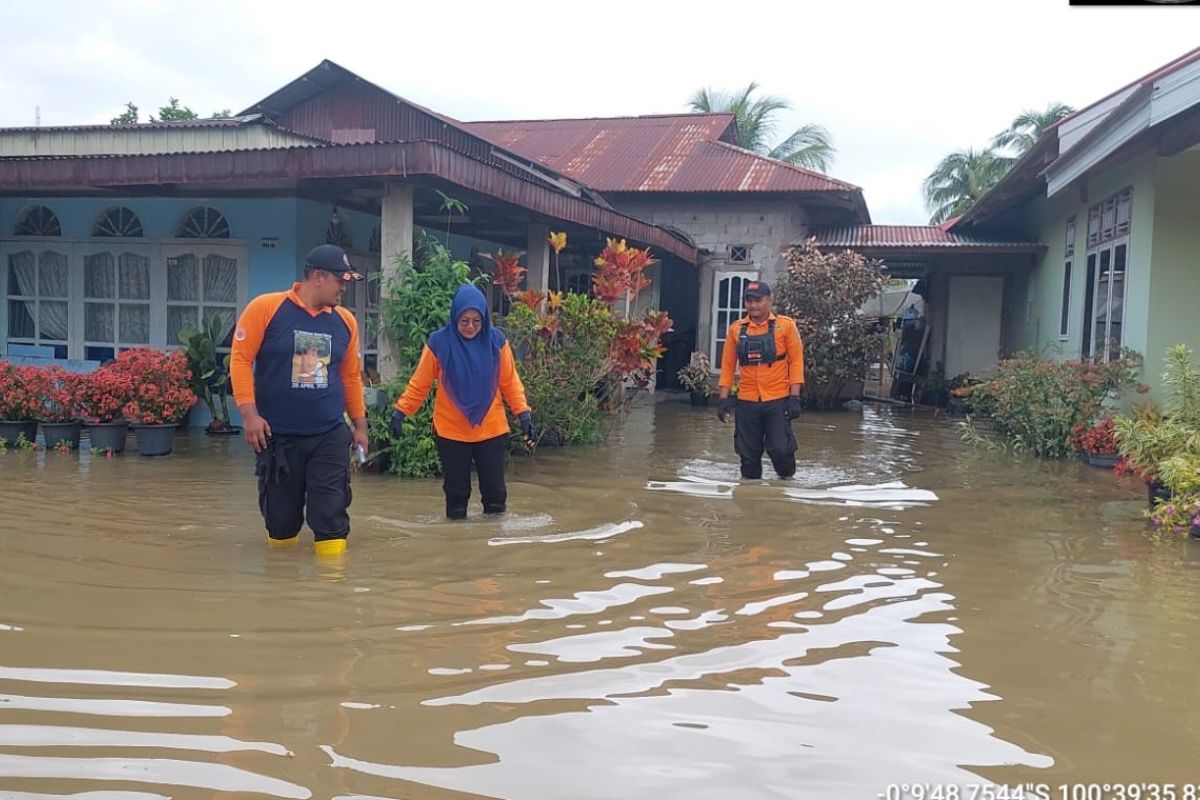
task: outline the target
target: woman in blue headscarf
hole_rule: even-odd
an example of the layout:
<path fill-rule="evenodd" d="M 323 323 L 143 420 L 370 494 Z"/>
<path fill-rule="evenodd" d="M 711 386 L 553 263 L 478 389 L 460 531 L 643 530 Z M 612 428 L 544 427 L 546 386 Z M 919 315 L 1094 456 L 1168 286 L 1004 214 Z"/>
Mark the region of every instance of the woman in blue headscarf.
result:
<path fill-rule="evenodd" d="M 509 424 L 503 406 L 505 402 L 517 417 L 528 445 L 537 442 L 523 385 L 517 373 L 514 356 L 504 334 L 492 326 L 487 300 L 481 291 L 471 284 L 458 289 L 452 304 L 449 323 L 430 336 L 418 364 L 404 392 L 395 405 L 391 422 L 391 434 L 399 439 L 405 419 L 420 409 L 436 379 L 439 389 L 435 397 L 433 427 L 442 468 L 447 518 L 465 519 L 471 492 L 470 472 L 473 464 L 478 474 L 484 513 L 492 514 L 505 512 L 507 493 L 504 473 L 509 437 Z"/>

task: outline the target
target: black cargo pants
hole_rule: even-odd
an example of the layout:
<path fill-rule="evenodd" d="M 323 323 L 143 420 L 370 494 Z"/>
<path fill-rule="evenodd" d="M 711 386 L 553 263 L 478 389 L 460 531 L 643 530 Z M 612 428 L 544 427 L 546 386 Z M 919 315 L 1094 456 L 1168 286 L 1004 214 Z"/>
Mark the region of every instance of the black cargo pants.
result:
<path fill-rule="evenodd" d="M 349 449 L 354 438 L 348 426 L 341 424 L 326 433 L 308 436 L 273 435 L 268 441 L 267 448 L 257 455 L 256 462 L 260 508 L 270 539 L 286 540 L 297 536 L 306 519 L 317 541 L 348 538 L 350 525 L 348 511 L 351 500 Z"/>
<path fill-rule="evenodd" d="M 780 478 L 791 478 L 796 472 L 795 453 L 798 447 L 789 420 L 785 417 L 786 398 L 763 402 L 737 399 L 735 410 L 735 451 L 740 458 L 741 474 L 743 478 L 758 479 L 762 477 L 762 457 L 765 450 L 771 461 L 775 471 Z"/>

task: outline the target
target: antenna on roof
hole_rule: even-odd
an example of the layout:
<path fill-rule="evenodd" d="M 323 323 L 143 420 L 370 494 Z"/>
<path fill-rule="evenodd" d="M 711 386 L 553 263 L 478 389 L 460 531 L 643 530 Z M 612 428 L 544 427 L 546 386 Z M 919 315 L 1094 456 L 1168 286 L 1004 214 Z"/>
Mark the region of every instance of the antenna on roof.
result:
<path fill-rule="evenodd" d="M 35 106 L 35 127 L 40 127 L 40 106 Z"/>

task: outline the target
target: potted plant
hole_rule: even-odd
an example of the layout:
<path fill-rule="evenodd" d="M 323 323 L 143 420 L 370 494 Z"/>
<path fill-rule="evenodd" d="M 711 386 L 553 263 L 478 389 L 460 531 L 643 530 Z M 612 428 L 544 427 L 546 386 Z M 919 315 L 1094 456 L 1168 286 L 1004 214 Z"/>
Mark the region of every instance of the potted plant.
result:
<path fill-rule="evenodd" d="M 1106 415 L 1096 424 L 1089 426 L 1079 423 L 1075 425 L 1072 434 L 1072 439 L 1076 448 L 1090 465 L 1110 469 L 1117 465 L 1121 458 L 1116 437 L 1114 416 Z"/>
<path fill-rule="evenodd" d="M 706 405 L 710 396 L 715 392 L 711 366 L 707 355 L 700 351 L 696 351 L 691 354 L 689 363 L 677 372 L 677 376 L 682 386 L 690 392 L 692 405 Z"/>
<path fill-rule="evenodd" d="M 33 444 L 37 434 L 38 418 L 45 400 L 43 375 L 39 368 L 30 366 L 17 366 L 8 361 L 0 361 L 0 438 L 8 448 Z"/>
<path fill-rule="evenodd" d="M 123 407 L 123 414 L 135 433 L 139 452 L 145 456 L 167 455 L 172 452 L 177 427 L 198 399 L 190 389 L 191 377 L 186 355 L 180 351 L 164 352 L 143 348 L 123 351 L 114 363 L 129 373 L 133 394 Z"/>
<path fill-rule="evenodd" d="M 1153 407 L 1136 408 L 1134 415 L 1116 420 L 1116 436 L 1122 458 L 1122 470 L 1138 475 L 1147 483 L 1151 519 L 1157 525 L 1167 529 L 1188 529 L 1200 534 L 1200 478 L 1200 371 L 1191 365 L 1191 350 L 1182 344 L 1169 349 L 1163 382 L 1169 393 L 1161 413 Z"/>
<path fill-rule="evenodd" d="M 87 426 L 92 449 L 108 453 L 121 453 L 125 448 L 130 425 L 123 415 L 123 408 L 133 395 L 133 377 L 121 364 L 114 363 L 103 366 L 86 376 L 81 393 L 80 414 Z"/>
<path fill-rule="evenodd" d="M 200 330 L 182 330 L 179 335 L 191 374 L 190 390 L 202 400 L 210 412 L 211 420 L 205 429 L 208 435 L 230 435 L 238 433 L 239 429 L 230 425 L 230 419 L 226 388 L 229 383 L 229 355 L 221 357 L 216 348 L 224 326 L 224 320 L 217 314 L 209 316 L 203 323 Z"/>
<path fill-rule="evenodd" d="M 40 413 L 41 428 L 47 450 L 53 448 L 76 450 L 79 446 L 81 432 L 80 411 L 81 397 L 85 376 L 56 366 L 51 366 L 42 370 L 42 383 L 45 394 Z"/>

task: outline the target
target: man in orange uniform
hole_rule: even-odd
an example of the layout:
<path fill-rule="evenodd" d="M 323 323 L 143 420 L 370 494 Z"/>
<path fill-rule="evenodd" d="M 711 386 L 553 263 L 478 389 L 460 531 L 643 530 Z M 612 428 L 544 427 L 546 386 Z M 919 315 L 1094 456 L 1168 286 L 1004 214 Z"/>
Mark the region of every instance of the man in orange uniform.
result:
<path fill-rule="evenodd" d="M 442 469 L 447 518 L 465 519 L 471 492 L 471 466 L 477 471 L 484 514 L 497 514 L 506 511 L 505 463 L 509 447 L 509 425 L 502 399 L 518 418 L 526 442 L 532 446 L 537 441 L 523 385 L 517 372 L 513 352 L 503 333 L 492 325 L 487 300 L 480 290 L 470 284 L 460 287 L 452 302 L 450 318 L 446 326 L 431 334 L 412 377 L 394 409 L 390 430 L 397 439 L 402 433 L 404 421 L 422 406 L 435 380 L 439 383 L 434 406 L 433 429 Z"/>
<path fill-rule="evenodd" d="M 791 318 L 773 314 L 771 289 L 764 281 L 750 281 L 744 291 L 744 305 L 748 315 L 730 326 L 724 343 L 719 384 L 718 418 L 724 423 L 732 412 L 735 416 L 735 450 L 740 459 L 742 478 L 759 479 L 762 475 L 762 456 L 765 449 L 779 478 L 790 478 L 796 471 L 795 451 L 798 447 L 789 422 L 800 414 L 800 394 L 804 381 L 804 347 L 795 323 Z M 736 369 L 741 375 L 735 410 L 731 393 Z"/>
<path fill-rule="evenodd" d="M 351 445 L 368 448 L 367 424 L 360 369 L 359 334 L 355 315 L 338 305 L 349 282 L 364 279 L 353 269 L 343 248 L 323 244 L 307 253 L 303 279 L 288 291 L 263 294 L 251 300 L 239 319 L 233 339 L 230 367 L 235 399 L 243 420 L 245 439 L 255 451 L 260 505 L 271 545 L 296 545 L 306 514 L 319 555 L 336 555 L 345 551 L 351 499 L 349 458 Z M 351 432 L 343 418 L 347 411 L 355 427 Z"/>

